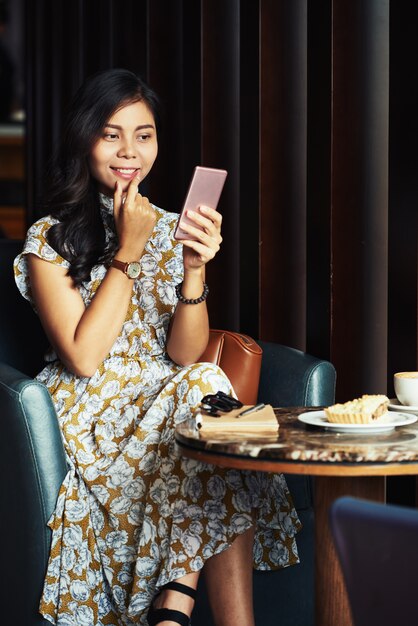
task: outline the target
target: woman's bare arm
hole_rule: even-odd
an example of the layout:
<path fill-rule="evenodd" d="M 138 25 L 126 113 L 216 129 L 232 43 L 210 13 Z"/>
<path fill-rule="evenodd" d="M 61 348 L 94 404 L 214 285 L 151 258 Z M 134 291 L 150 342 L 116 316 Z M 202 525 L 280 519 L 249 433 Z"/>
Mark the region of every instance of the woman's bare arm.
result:
<path fill-rule="evenodd" d="M 79 292 L 74 286 L 71 278 L 66 275 L 66 270 L 31 254 L 28 257 L 31 286 L 36 307 L 47 336 L 59 357 L 68 369 L 80 376 L 92 376 L 109 351 L 120 332 L 125 318 L 131 295 L 133 282 L 120 271 L 111 267 L 92 300 L 91 304 L 86 308 Z"/>
<path fill-rule="evenodd" d="M 133 281 L 117 268 L 110 267 L 88 307 L 85 306 L 80 294 L 64 268 L 57 266 L 30 253 L 28 259 L 31 287 L 35 304 L 46 333 L 52 345 L 67 368 L 80 376 L 92 376 L 108 353 L 119 334 L 124 323 L 132 293 Z M 148 201 L 137 193 L 138 180 L 134 180 L 130 186 L 124 204 L 119 186 L 115 191 L 114 202 L 115 220 L 121 245 L 116 257 L 120 260 L 127 262 L 139 259 L 155 225 L 156 215 Z"/>
<path fill-rule="evenodd" d="M 222 239 L 220 232 L 222 217 L 217 211 L 207 207 L 200 207 L 200 212 L 192 211 L 188 216 L 197 226 L 185 225 L 184 229 L 196 237 L 198 241 L 190 240 L 183 241 L 184 273 L 184 279 L 182 287 L 183 298 L 190 299 L 198 298 L 202 295 L 205 278 L 205 267 L 207 262 L 213 258 L 219 249 Z M 171 323 L 167 343 L 167 351 L 171 359 L 181 365 L 188 365 L 197 361 L 207 346 L 209 335 L 209 323 L 206 302 L 202 302 L 198 304 L 184 304 L 179 301 Z"/>

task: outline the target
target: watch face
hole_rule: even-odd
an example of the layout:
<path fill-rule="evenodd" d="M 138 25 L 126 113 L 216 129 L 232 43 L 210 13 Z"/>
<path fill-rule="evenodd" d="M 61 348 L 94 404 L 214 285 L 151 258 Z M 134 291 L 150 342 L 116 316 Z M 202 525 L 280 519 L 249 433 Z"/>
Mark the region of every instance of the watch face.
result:
<path fill-rule="evenodd" d="M 138 262 L 132 262 L 127 265 L 126 272 L 129 278 L 134 279 L 135 279 L 139 276 L 140 272 L 140 263 Z"/>

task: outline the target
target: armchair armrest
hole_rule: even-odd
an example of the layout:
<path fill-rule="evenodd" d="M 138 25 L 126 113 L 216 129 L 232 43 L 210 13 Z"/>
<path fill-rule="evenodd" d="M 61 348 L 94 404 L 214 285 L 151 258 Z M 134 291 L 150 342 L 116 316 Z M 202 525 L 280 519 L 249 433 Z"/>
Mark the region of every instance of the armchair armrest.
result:
<path fill-rule="evenodd" d="M 8 474 L 13 488 L 20 493 L 20 504 L 26 503 L 32 523 L 38 518 L 41 532 L 37 539 L 44 534 L 49 544 L 49 531 L 45 525 L 55 507 L 58 490 L 67 471 L 67 467 L 62 439 L 54 406 L 49 393 L 45 386 L 38 381 L 30 378 L 6 364 L 0 362 L 0 398 L 1 410 L 0 421 L 2 429 L 1 456 L 2 475 L 7 484 Z M 17 474 L 21 480 L 20 484 L 16 484 Z M 36 509 L 38 515 L 33 515 Z M 14 523 L 19 524 L 19 519 Z"/>
<path fill-rule="evenodd" d="M 2 556 L 8 568 L 8 574 L 0 592 L 0 600 L 4 603 L 12 603 L 15 608 L 13 624 L 42 625 L 47 623 L 38 613 L 37 609 L 42 588 L 49 552 L 51 533 L 46 524 L 54 509 L 59 488 L 67 471 L 65 455 L 58 423 L 53 403 L 46 387 L 38 381 L 32 379 L 6 364 L 0 362 L 0 423 L 1 427 L 0 448 L 0 486 L 4 508 L 0 521 L 1 535 L 0 547 Z"/>
<path fill-rule="evenodd" d="M 257 341 L 263 350 L 263 356 L 259 392 L 259 400 L 277 406 L 325 406 L 334 403 L 335 391 L 336 374 L 334 366 L 328 361 L 320 359 L 298 350 L 271 342 Z"/>

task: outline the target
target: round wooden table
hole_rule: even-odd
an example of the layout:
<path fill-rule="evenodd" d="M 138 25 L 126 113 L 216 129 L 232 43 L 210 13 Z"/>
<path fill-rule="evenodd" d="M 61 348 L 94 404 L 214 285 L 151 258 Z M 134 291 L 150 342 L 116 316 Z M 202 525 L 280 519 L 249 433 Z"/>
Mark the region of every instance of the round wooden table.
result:
<path fill-rule="evenodd" d="M 314 477 L 316 580 L 316 626 L 352 626 L 348 601 L 342 576 L 334 548 L 328 524 L 328 514 L 331 503 L 340 496 L 346 495 L 384 502 L 386 494 L 386 475 L 418 474 L 418 421 L 410 425 L 383 432 L 354 434 L 349 432 L 340 432 L 306 425 L 297 419 L 300 413 L 319 409 L 294 407 L 275 409 L 280 428 L 277 435 L 261 438 L 250 435 L 236 435 L 217 433 L 204 434 L 196 428 L 193 421 L 181 423 L 176 430 L 176 440 L 181 452 L 185 456 L 220 466 L 275 472 L 310 475 Z"/>

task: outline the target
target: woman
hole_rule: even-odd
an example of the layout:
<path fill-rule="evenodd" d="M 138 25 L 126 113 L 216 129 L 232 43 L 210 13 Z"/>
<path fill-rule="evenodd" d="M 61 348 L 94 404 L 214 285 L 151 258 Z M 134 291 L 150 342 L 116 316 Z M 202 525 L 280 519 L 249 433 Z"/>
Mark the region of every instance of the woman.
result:
<path fill-rule="evenodd" d="M 138 183 L 148 175 L 157 156 L 158 104 L 154 93 L 133 74 L 125 70 L 111 70 L 95 75 L 80 88 L 70 109 L 61 149 L 54 162 L 45 204 L 49 215 L 37 221 L 29 230 L 23 252 L 15 261 L 16 284 L 36 308 L 52 346 L 46 367 L 37 377 L 48 387 L 56 407 L 69 466 L 50 525 L 54 537 L 39 611 L 53 624 L 81 626 L 151 624 L 188 624 L 200 571 L 205 568 L 208 591 L 217 626 L 253 626 L 252 595 L 252 565 L 264 570 L 298 562 L 294 536 L 300 525 L 282 476 L 225 470 L 179 457 L 174 446 L 174 426 L 189 416 L 204 394 L 221 390 L 233 393 L 228 379 L 216 365 L 196 363 L 207 344 L 209 328 L 206 305 L 205 264 L 217 254 L 221 241 L 221 215 L 205 206 L 191 214 L 190 239 L 179 243 L 173 237 L 178 215 L 161 210 L 138 193 Z"/>

